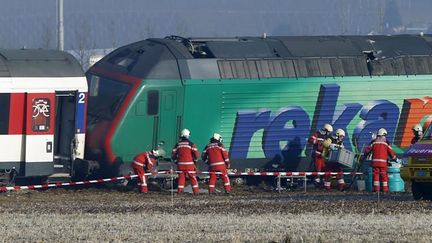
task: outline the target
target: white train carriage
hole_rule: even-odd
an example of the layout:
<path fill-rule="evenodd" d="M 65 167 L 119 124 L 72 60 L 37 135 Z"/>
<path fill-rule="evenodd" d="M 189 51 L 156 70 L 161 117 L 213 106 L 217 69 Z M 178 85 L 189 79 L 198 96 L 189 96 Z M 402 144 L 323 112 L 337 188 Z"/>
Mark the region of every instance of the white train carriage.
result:
<path fill-rule="evenodd" d="M 70 176 L 73 171 L 73 163 L 76 158 L 83 158 L 84 154 L 86 107 L 87 97 L 87 84 L 85 76 L 81 67 L 74 57 L 64 52 L 49 50 L 0 50 L 0 172 L 7 173 L 14 171 L 19 177 L 31 177 L 46 178 L 54 174 L 66 174 Z"/>

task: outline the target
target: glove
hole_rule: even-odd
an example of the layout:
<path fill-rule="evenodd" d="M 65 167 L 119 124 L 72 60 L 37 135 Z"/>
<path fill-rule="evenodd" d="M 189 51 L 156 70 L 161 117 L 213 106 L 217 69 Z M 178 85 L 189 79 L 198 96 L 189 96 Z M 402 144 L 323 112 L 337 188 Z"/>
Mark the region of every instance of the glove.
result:
<path fill-rule="evenodd" d="M 337 150 L 337 145 L 333 144 L 331 144 L 330 147 L 331 150 Z"/>

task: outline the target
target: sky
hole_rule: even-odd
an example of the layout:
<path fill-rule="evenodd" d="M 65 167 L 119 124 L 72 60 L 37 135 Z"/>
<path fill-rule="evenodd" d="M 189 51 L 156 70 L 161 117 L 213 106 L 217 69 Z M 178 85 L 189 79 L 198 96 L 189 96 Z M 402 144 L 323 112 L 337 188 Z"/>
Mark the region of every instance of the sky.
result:
<path fill-rule="evenodd" d="M 187 37 L 221 37 L 240 36 L 281 35 L 356 35 L 379 34 L 417 34 L 421 32 L 430 33 L 432 29 L 432 20 L 429 16 L 432 9 L 432 1 L 427 0 L 265 0 L 101 0 L 64 0 L 65 49 L 81 49 L 114 48 L 143 39 L 171 35 L 179 35 Z M 57 48 L 57 0 L 0 0 L 0 48 Z"/>

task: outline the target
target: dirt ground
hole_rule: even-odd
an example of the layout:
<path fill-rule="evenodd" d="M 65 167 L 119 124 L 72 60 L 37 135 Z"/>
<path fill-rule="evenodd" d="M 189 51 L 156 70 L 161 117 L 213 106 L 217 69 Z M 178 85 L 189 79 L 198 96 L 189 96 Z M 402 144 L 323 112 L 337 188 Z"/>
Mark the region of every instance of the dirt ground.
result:
<path fill-rule="evenodd" d="M 328 192 L 308 188 L 308 192 L 294 191 L 277 192 L 243 186 L 234 188 L 230 196 L 223 193 L 213 195 L 203 194 L 194 196 L 190 194 L 177 195 L 167 191 L 151 192 L 145 195 L 130 191 L 125 192 L 106 188 L 56 189 L 41 191 L 14 191 L 0 194 L 0 220 L 2 241 L 48 242 L 124 242 L 206 242 L 210 241 L 227 242 L 328 242 L 340 241 L 371 242 L 379 241 L 390 242 L 430 242 L 432 232 L 432 204 L 428 201 L 414 201 L 409 193 L 398 193 L 380 194 L 372 193 L 351 191 L 343 192 L 334 191 Z"/>

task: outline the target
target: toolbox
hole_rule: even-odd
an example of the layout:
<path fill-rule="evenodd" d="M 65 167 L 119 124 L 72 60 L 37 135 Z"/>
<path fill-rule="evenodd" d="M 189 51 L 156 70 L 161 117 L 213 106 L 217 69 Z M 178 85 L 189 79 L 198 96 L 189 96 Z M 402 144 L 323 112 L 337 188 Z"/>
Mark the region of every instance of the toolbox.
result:
<path fill-rule="evenodd" d="M 344 167 L 349 168 L 353 168 L 354 167 L 354 163 L 355 155 L 353 152 L 348 150 L 344 148 L 340 148 L 336 150 L 331 150 L 329 151 L 326 163 L 333 165 L 343 166 Z"/>

